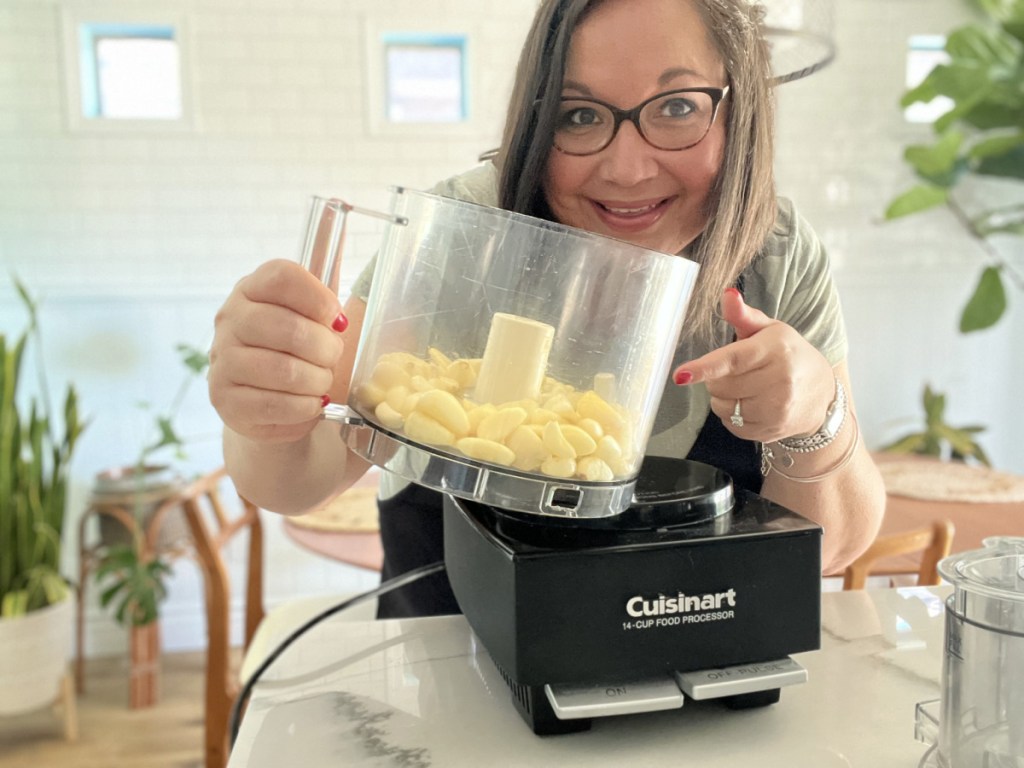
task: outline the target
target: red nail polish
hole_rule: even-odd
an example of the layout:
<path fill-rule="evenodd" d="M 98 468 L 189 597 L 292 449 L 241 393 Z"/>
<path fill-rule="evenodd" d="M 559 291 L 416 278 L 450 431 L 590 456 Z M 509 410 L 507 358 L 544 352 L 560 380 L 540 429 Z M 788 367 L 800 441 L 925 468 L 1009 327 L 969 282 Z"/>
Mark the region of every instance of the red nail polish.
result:
<path fill-rule="evenodd" d="M 690 383 L 693 379 L 693 375 L 690 371 L 680 370 L 675 372 L 673 378 L 676 385 L 685 385 Z"/>
<path fill-rule="evenodd" d="M 321 397 L 321 407 L 323 408 L 330 404 L 331 400 L 329 396 L 326 394 Z"/>
<path fill-rule="evenodd" d="M 347 317 L 343 313 L 339 313 L 332 323 L 332 328 L 338 332 L 342 332 L 346 330 L 349 324 Z"/>

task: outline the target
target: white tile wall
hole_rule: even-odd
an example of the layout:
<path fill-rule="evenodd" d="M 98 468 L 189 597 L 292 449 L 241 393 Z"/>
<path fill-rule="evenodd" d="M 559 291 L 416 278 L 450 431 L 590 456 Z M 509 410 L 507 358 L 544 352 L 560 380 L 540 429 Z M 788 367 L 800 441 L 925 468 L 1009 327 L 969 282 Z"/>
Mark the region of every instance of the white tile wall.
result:
<path fill-rule="evenodd" d="M 95 472 L 134 459 L 150 422 L 138 401 L 166 407 L 180 380 L 174 344 L 208 342 L 213 314 L 237 278 L 267 258 L 294 256 L 309 194 L 328 192 L 367 206 L 386 206 L 389 184 L 423 187 L 473 164 L 478 153 L 496 144 L 516 57 L 537 0 L 203 0 L 151 0 L 95 5 L 84 0 L 7 0 L 0 9 L 0 261 L 42 295 L 47 364 L 54 384 L 73 379 L 92 420 L 75 463 L 71 521 L 80 513 Z M 949 393 L 951 420 L 988 424 L 985 442 L 999 467 L 1024 473 L 1018 381 L 1024 380 L 1020 292 L 1011 295 L 1011 316 L 995 331 L 967 339 L 955 333 L 956 318 L 981 262 L 977 249 L 940 212 L 885 226 L 878 222 L 887 201 L 911 181 L 900 159 L 903 144 L 924 137 L 922 127 L 903 124 L 899 110 L 905 42 L 910 33 L 944 32 L 968 14 L 963 0 L 842 0 L 837 3 L 838 59 L 822 73 L 780 89 L 778 167 L 781 192 L 795 199 L 831 248 L 849 325 L 854 386 L 866 439 L 875 446 L 901 432 L 900 418 L 919 416 L 918 396 L 925 381 Z M 180 13 L 186 19 L 197 127 L 194 132 L 103 134 L 68 130 L 61 22 L 64 7 L 81 14 L 99 8 Z M 405 29 L 442 24 L 446 18 L 475 30 L 477 133 L 451 138 L 381 138 L 368 132 L 365 28 L 371 23 Z M 272 603 L 300 593 L 343 592 L 368 587 L 374 578 L 300 553 L 270 524 L 268 600 Z M 201 595 L 195 573 L 185 564 L 177 568 L 165 612 L 164 644 L 173 649 L 202 644 Z M 193 437 L 186 469 L 198 471 L 218 463 L 217 423 L 200 381 L 190 392 L 180 425 Z M 95 606 L 89 607 L 89 651 L 102 654 L 118 648 L 123 636 Z M 372 224 L 354 221 L 346 268 L 350 280 L 376 243 Z M 15 333 L 24 319 L 6 280 L 0 286 L 0 328 Z"/>

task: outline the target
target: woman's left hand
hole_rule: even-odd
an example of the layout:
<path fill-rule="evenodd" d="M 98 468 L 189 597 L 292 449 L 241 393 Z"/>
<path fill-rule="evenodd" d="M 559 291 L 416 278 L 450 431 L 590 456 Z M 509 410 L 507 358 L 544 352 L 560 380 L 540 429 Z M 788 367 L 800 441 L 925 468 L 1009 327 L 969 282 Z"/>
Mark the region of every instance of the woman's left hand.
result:
<path fill-rule="evenodd" d="M 680 365 L 674 373 L 674 380 L 680 384 L 705 383 L 711 398 L 711 408 L 730 432 L 743 439 L 764 442 L 773 442 L 784 438 L 812 433 L 820 427 L 835 396 L 835 374 L 825 357 L 788 324 L 770 318 L 758 309 L 746 305 L 738 290 L 730 287 L 722 298 L 722 316 L 736 330 L 736 340 L 697 359 Z"/>

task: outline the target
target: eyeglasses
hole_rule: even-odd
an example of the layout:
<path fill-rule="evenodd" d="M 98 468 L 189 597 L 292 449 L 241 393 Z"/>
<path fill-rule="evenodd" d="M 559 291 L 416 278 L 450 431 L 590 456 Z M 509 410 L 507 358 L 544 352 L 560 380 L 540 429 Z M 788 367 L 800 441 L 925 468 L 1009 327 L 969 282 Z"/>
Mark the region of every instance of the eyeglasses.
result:
<path fill-rule="evenodd" d="M 554 144 L 561 152 L 572 155 L 590 155 L 601 151 L 610 144 L 624 120 L 632 122 L 646 142 L 657 149 L 679 151 L 695 146 L 707 135 L 717 115 L 720 104 L 730 90 L 728 86 L 722 88 L 689 88 L 672 90 L 655 95 L 630 110 L 622 110 L 599 100 L 563 96 L 559 107 L 554 133 Z"/>

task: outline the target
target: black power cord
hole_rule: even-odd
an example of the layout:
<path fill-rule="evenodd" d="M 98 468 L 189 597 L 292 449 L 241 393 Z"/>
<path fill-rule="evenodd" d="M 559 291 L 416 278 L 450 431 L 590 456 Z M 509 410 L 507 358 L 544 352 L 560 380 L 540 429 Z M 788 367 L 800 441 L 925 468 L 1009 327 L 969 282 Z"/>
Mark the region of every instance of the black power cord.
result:
<path fill-rule="evenodd" d="M 319 613 L 307 621 L 285 638 L 263 661 L 242 687 L 232 707 L 229 722 L 230 744 L 229 749 L 234 747 L 240 725 L 241 715 L 255 685 L 272 663 L 295 641 L 313 627 L 325 619 L 358 604 L 385 594 L 430 575 L 443 571 L 445 566 L 442 560 L 407 572 L 383 583 L 376 588 L 349 598 Z"/>

